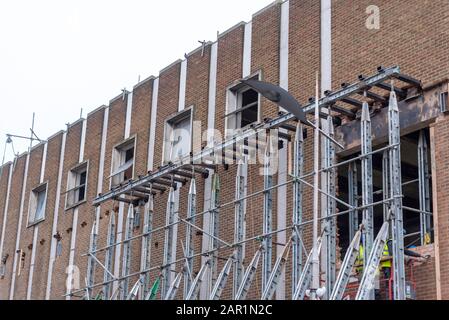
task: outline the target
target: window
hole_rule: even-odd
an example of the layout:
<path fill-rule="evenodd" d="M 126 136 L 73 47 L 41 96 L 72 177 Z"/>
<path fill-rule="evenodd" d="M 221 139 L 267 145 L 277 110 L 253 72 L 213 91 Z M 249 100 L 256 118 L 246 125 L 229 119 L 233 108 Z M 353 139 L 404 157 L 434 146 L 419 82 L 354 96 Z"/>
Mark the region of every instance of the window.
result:
<path fill-rule="evenodd" d="M 133 179 L 134 173 L 134 167 L 135 145 L 135 138 L 131 138 L 124 142 L 114 148 L 113 153 L 112 166 L 111 183 L 111 187 L 116 186 L 123 182 Z"/>
<path fill-rule="evenodd" d="M 232 135 L 232 130 L 243 129 L 259 121 L 259 94 L 252 89 L 242 84 L 239 84 L 228 89 L 227 96 L 227 113 L 225 117 L 226 119 L 226 127 Z M 257 76 L 252 78 L 258 79 Z"/>
<path fill-rule="evenodd" d="M 72 208 L 86 201 L 87 174 L 88 163 L 85 162 L 70 170 L 68 177 L 68 183 L 66 195 L 66 209 Z"/>
<path fill-rule="evenodd" d="M 32 190 L 30 198 L 29 214 L 29 218 L 28 223 L 30 225 L 35 224 L 45 219 L 46 200 L 47 196 L 47 183 L 45 183 Z"/>
<path fill-rule="evenodd" d="M 189 108 L 166 121 L 165 127 L 164 150 L 164 165 L 170 162 L 174 162 L 181 159 L 186 156 L 190 154 L 192 146 L 192 136 L 191 132 L 192 126 L 192 108 Z"/>

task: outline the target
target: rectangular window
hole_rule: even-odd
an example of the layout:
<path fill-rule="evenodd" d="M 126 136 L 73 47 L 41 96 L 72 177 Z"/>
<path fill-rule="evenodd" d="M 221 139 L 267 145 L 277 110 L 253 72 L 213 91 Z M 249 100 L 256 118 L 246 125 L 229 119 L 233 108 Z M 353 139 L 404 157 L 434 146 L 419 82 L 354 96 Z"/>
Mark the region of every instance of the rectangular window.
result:
<path fill-rule="evenodd" d="M 232 136 L 234 130 L 244 129 L 253 124 L 259 122 L 259 115 L 260 111 L 259 95 L 256 91 L 240 83 L 228 89 L 227 94 L 227 114 L 225 115 L 226 121 L 226 128 Z M 258 79 L 258 75 L 252 78 Z"/>
<path fill-rule="evenodd" d="M 68 177 L 68 183 L 66 195 L 66 209 L 72 208 L 86 201 L 87 174 L 88 168 L 88 164 L 89 163 L 85 162 L 70 170 Z"/>
<path fill-rule="evenodd" d="M 124 142 L 114 148 L 113 153 L 112 165 L 111 184 L 111 188 L 129 180 L 133 179 L 134 173 L 135 147 L 135 138 L 131 138 Z"/>
<path fill-rule="evenodd" d="M 165 126 L 164 149 L 164 165 L 169 163 L 178 161 L 190 154 L 192 146 L 192 107 L 182 112 L 167 120 Z"/>
<path fill-rule="evenodd" d="M 30 225 L 35 224 L 45 219 L 46 202 L 47 196 L 47 183 L 45 183 L 32 190 L 30 197 L 29 215 L 28 224 Z"/>

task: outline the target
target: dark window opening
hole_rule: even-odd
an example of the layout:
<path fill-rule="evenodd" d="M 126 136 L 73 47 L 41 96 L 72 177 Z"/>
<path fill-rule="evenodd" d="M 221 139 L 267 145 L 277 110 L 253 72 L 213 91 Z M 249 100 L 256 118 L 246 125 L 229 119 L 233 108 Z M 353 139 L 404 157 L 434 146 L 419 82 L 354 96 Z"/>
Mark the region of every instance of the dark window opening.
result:
<path fill-rule="evenodd" d="M 424 135 L 425 143 L 428 147 L 427 152 L 428 166 L 426 175 L 428 187 L 428 193 L 424 202 L 420 200 L 420 186 L 419 182 L 420 162 L 418 157 L 420 131 L 415 132 L 401 138 L 401 164 L 403 203 L 404 237 L 404 244 L 406 248 L 413 248 L 421 246 L 421 214 L 415 210 L 424 210 L 428 212 L 432 212 L 432 186 L 430 170 L 431 166 L 430 145 L 428 129 L 424 129 Z M 373 188 L 374 186 L 373 202 L 378 202 L 383 200 L 383 157 L 382 153 L 375 153 L 373 156 Z M 341 250 L 341 255 L 343 258 L 351 241 L 349 233 L 349 215 L 345 214 L 338 217 L 337 221 L 339 238 L 338 243 Z M 339 168 L 338 176 L 339 196 L 342 200 L 349 202 L 349 196 L 348 165 Z M 384 221 L 384 211 L 388 210 L 382 205 L 378 205 L 374 207 L 374 236 L 375 238 Z M 362 198 L 361 163 L 357 161 L 357 179 L 358 193 L 357 191 L 358 206 L 362 205 Z M 425 214 L 424 217 L 429 217 L 427 239 L 424 244 L 432 243 L 434 238 L 433 220 L 431 215 Z M 338 208 L 341 212 L 348 209 L 339 203 Z M 359 225 L 362 221 L 362 212 L 358 211 L 358 217 Z M 386 146 L 384 145 L 373 146 L 373 150 Z M 355 157 L 357 154 L 341 160 L 342 161 Z M 426 172 L 421 164 L 421 172 Z"/>
<path fill-rule="evenodd" d="M 258 93 L 251 89 L 241 92 L 241 102 L 242 100 L 241 109 L 242 109 L 240 127 L 243 128 L 249 125 L 258 121 Z"/>
<path fill-rule="evenodd" d="M 78 202 L 84 201 L 85 199 L 86 181 L 87 172 L 85 171 L 81 173 L 80 174 L 80 187 L 78 195 Z"/>
<path fill-rule="evenodd" d="M 134 160 L 134 147 L 130 148 L 131 149 L 126 150 L 125 157 L 125 163 L 127 163 Z M 124 180 L 126 181 L 132 179 L 133 175 L 133 166 L 130 166 L 124 173 Z"/>

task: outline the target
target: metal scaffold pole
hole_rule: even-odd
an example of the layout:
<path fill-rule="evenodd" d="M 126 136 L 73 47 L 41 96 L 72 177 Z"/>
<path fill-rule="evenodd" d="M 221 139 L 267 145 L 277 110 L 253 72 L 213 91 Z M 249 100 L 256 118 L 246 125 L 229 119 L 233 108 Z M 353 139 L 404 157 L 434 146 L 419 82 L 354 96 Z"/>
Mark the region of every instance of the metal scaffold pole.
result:
<path fill-rule="evenodd" d="M 208 276 L 208 289 L 207 294 L 210 295 L 214 281 L 217 277 L 218 269 L 218 252 L 213 250 L 217 249 L 219 246 L 219 242 L 217 238 L 219 237 L 219 221 L 220 193 L 220 179 L 218 173 L 213 173 L 212 183 L 211 206 L 214 209 L 210 212 L 209 231 L 209 248 L 212 252 L 210 260 L 207 262 L 210 266 Z"/>
<path fill-rule="evenodd" d="M 238 290 L 236 295 L 235 300 L 245 300 L 254 279 L 259 262 L 263 249 L 263 244 L 256 252 L 252 260 L 249 265 L 246 269 L 242 282 Z"/>
<path fill-rule="evenodd" d="M 317 72 L 316 87 L 315 119 L 314 142 L 314 180 L 313 203 L 313 224 L 312 228 L 313 246 L 311 260 L 311 267 L 312 275 L 310 291 L 310 297 L 312 301 L 317 299 L 316 291 L 320 288 L 320 265 L 318 247 L 317 248 L 318 242 L 319 214 L 319 171 L 320 149 L 320 123 L 319 90 L 319 77 Z"/>
<path fill-rule="evenodd" d="M 390 196 L 390 177 L 389 150 L 385 150 L 383 153 L 382 162 L 382 169 L 383 167 L 382 174 L 382 182 L 383 200 L 386 201 Z M 389 208 L 389 203 L 385 202 L 383 206 L 383 220 L 384 222 L 388 220 Z"/>
<path fill-rule="evenodd" d="M 294 178 L 293 189 L 293 222 L 295 226 L 292 241 L 292 295 L 293 295 L 301 273 L 303 265 L 302 260 L 303 253 L 301 241 L 302 237 L 302 228 L 295 227 L 301 224 L 303 219 L 303 195 L 302 197 L 303 189 L 303 185 L 301 181 L 295 178 L 303 176 L 304 162 L 304 150 L 303 143 L 304 145 L 303 126 L 299 121 L 296 128 L 294 144 L 293 174 Z"/>
<path fill-rule="evenodd" d="M 96 219 L 93 224 L 91 233 L 90 242 L 90 250 L 89 248 L 90 253 L 88 261 L 87 276 L 87 300 L 88 298 L 89 300 L 92 295 L 92 287 L 95 281 L 95 253 L 97 246 L 98 230 L 97 219 Z M 97 208 L 96 211 L 96 216 L 99 215 L 99 208 Z"/>
<path fill-rule="evenodd" d="M 263 234 L 268 236 L 264 236 L 263 241 L 264 250 L 262 254 L 262 291 L 264 291 L 270 276 L 272 268 L 272 251 L 273 241 L 271 233 L 272 231 L 272 226 L 273 194 L 272 190 L 273 180 L 271 162 L 271 153 L 274 152 L 273 149 L 271 138 L 272 137 L 268 136 L 264 159 L 264 189 L 266 190 L 264 193 L 263 220 Z"/>
<path fill-rule="evenodd" d="M 350 162 L 348 168 L 348 201 L 350 205 L 354 207 L 358 207 L 358 175 L 357 166 L 355 162 Z M 349 238 L 353 239 L 359 227 L 359 214 L 357 209 L 354 209 L 349 212 Z"/>
<path fill-rule="evenodd" d="M 143 231 L 145 235 L 142 238 L 141 263 L 140 269 L 141 273 L 140 277 L 141 287 L 141 294 L 140 298 L 143 299 L 147 296 L 149 290 L 150 278 L 149 272 L 143 272 L 149 269 L 151 264 L 151 247 L 152 233 L 150 233 L 152 229 L 153 223 L 154 199 L 151 188 L 149 197 L 144 209 L 144 226 Z"/>
<path fill-rule="evenodd" d="M 236 249 L 235 258 L 233 264 L 233 297 L 235 298 L 237 294 L 237 291 L 241 284 L 244 270 L 243 263 L 243 244 L 239 244 Z M 244 238 L 244 229 L 245 215 L 244 200 L 242 200 L 235 203 L 235 215 L 234 238 L 234 243 L 240 243 Z M 245 193 L 245 178 L 243 174 L 243 168 L 244 164 L 243 161 L 239 161 L 236 178 L 236 199 L 239 200 L 243 198 Z"/>
<path fill-rule="evenodd" d="M 393 146 L 390 150 L 390 194 L 392 199 L 391 204 L 392 241 L 393 253 L 394 295 L 395 300 L 405 300 L 405 277 L 404 254 L 404 234 L 403 221 L 402 198 L 401 160 L 400 147 L 400 133 L 399 112 L 397 100 L 395 92 L 393 88 L 390 95 L 388 114 L 389 132 L 389 144 Z"/>
<path fill-rule="evenodd" d="M 173 240 L 174 228 L 173 224 L 175 217 L 175 203 L 174 194 L 175 192 L 173 187 L 170 187 L 167 204 L 166 223 L 168 227 L 165 230 L 164 256 L 163 257 L 162 283 L 161 290 L 161 296 L 164 298 L 171 283 L 172 274 L 171 269 L 171 264 L 173 256 Z"/>
<path fill-rule="evenodd" d="M 274 294 L 280 278 L 282 274 L 285 271 L 285 267 L 287 260 L 291 247 L 292 242 L 290 239 L 285 246 L 281 256 L 277 260 L 270 275 L 267 285 L 262 295 L 261 300 L 271 300 Z"/>
<path fill-rule="evenodd" d="M 368 205 L 373 202 L 373 182 L 372 159 L 372 145 L 371 122 L 370 113 L 368 103 L 364 102 L 362 107 L 361 130 L 361 154 L 362 158 L 361 162 L 362 172 L 362 205 L 367 207 L 364 208 L 362 212 L 362 221 L 363 225 L 362 234 L 362 240 L 364 251 L 364 262 L 367 262 L 370 255 L 374 239 L 374 224 L 373 207 Z M 374 298 L 374 289 L 371 289 L 369 295 L 372 301 Z"/>
<path fill-rule="evenodd" d="M 191 270 L 193 270 L 194 263 L 194 259 L 193 232 L 191 224 L 192 224 L 195 225 L 196 205 L 196 180 L 193 178 L 191 181 L 189 190 L 188 199 L 188 205 L 187 220 L 190 224 L 187 224 L 186 225 L 186 244 L 185 249 L 186 261 L 186 265 L 183 271 L 184 275 L 184 297 L 186 297 L 190 289 L 191 283 L 192 282 L 190 274 Z"/>
<path fill-rule="evenodd" d="M 429 241 L 425 239 L 430 236 L 431 228 L 431 216 L 423 212 L 431 212 L 430 203 L 430 177 L 429 168 L 428 149 L 426 133 L 424 130 L 421 130 L 419 135 L 418 150 L 418 159 L 419 181 L 419 188 L 420 216 L 420 229 L 421 245 L 426 245 Z"/>
<path fill-rule="evenodd" d="M 173 282 L 168 290 L 164 300 L 174 300 L 175 298 L 181 283 L 183 272 L 179 272 L 175 278 Z"/>
<path fill-rule="evenodd" d="M 322 237 L 319 237 L 315 246 L 315 243 L 305 262 L 303 268 L 303 270 L 296 286 L 295 287 L 295 291 L 293 295 L 292 300 L 303 300 L 306 294 L 307 288 L 309 288 L 311 284 L 313 277 L 313 257 L 316 249 L 316 254 L 319 255 L 321 251 L 322 245 Z"/>
<path fill-rule="evenodd" d="M 232 265 L 235 256 L 235 252 L 234 252 L 229 259 L 228 259 L 219 275 L 210 295 L 209 300 L 219 300 L 228 280 Z"/>
<path fill-rule="evenodd" d="M 335 216 L 336 210 L 336 201 L 334 200 L 336 196 L 336 170 L 334 166 L 335 162 L 335 148 L 331 140 L 325 138 L 324 143 L 324 149 L 325 153 L 324 164 L 325 168 L 332 168 L 325 172 L 326 176 L 326 210 L 325 215 L 327 219 L 324 224 L 326 230 L 325 234 L 326 248 L 325 282 L 326 286 L 326 290 L 324 298 L 328 299 L 329 296 L 334 286 L 336 274 L 336 229 L 337 229 Z M 327 121 L 326 128 L 327 126 L 326 133 L 332 138 L 334 138 L 334 129 L 332 116 L 329 115 Z"/>
<path fill-rule="evenodd" d="M 105 254 L 105 261 L 104 282 L 108 282 L 112 279 L 113 255 L 114 257 L 115 247 L 111 246 L 116 242 L 116 225 L 115 212 L 111 210 L 110 214 L 110 218 L 108 227 L 107 244 L 109 246 Z M 111 291 L 112 283 L 106 283 L 103 287 L 103 291 L 104 299 L 109 300 L 111 295 Z"/>
<path fill-rule="evenodd" d="M 128 296 L 129 278 L 125 276 L 127 276 L 130 272 L 130 264 L 132 248 L 132 244 L 130 240 L 132 236 L 133 232 L 134 218 L 134 206 L 131 204 L 128 209 L 128 212 L 125 227 L 125 241 L 123 245 L 122 269 L 122 277 L 125 277 L 122 283 L 121 290 L 121 300 L 126 300 L 124 299 Z"/>
<path fill-rule="evenodd" d="M 192 283 L 190 290 L 185 299 L 185 300 L 189 301 L 190 300 L 195 300 L 197 299 L 200 288 L 200 286 L 203 280 L 207 270 L 209 268 L 211 259 L 208 259 L 203 265 L 198 273 L 198 274 Z"/>

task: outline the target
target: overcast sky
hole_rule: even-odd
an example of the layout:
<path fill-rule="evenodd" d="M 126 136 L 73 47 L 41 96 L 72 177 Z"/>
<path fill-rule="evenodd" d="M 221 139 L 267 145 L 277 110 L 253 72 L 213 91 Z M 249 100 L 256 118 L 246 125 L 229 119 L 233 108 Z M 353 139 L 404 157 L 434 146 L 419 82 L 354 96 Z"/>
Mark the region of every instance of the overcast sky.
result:
<path fill-rule="evenodd" d="M 90 111 L 104 104 L 119 94 L 122 88 L 132 89 L 140 76 L 142 80 L 151 75 L 158 75 L 160 70 L 200 45 L 197 40 L 216 40 L 217 31 L 222 32 L 240 21 L 250 21 L 253 13 L 269 4 L 273 0 L 173 0 L 169 1 L 139 0 L 118 1 L 114 0 L 80 0 L 72 1 L 50 0 L 0 0 L 0 162 L 3 154 L 7 133 L 29 136 L 32 114 L 36 113 L 35 130 L 40 139 L 44 139 L 65 128 L 65 124 L 78 120 L 82 107 L 84 117 Z M 24 140 L 14 139 L 15 151 L 21 153 L 27 150 L 28 142 Z M 6 162 L 14 157 L 10 144 L 7 149 Z"/>

